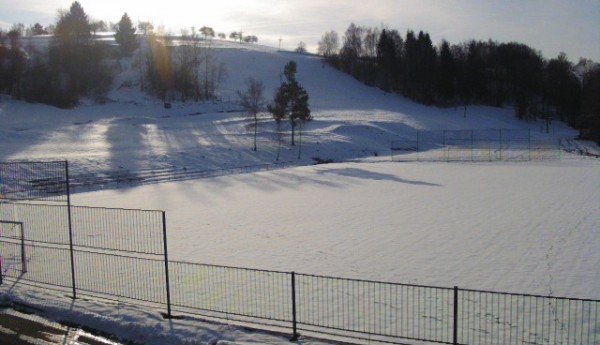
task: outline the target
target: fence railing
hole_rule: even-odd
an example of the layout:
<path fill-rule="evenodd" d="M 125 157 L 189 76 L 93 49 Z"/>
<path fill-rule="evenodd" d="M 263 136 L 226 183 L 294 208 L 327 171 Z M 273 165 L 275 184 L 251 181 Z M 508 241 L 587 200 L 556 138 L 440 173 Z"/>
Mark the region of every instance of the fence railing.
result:
<path fill-rule="evenodd" d="M 0 200 L 42 200 L 48 202 L 65 202 L 67 198 L 68 164 L 66 161 L 54 161 L 52 162 L 0 162 Z"/>
<path fill-rule="evenodd" d="M 338 338 L 388 342 L 421 341 L 452 344 L 600 344 L 600 300 L 531 295 L 341 278 L 297 273 L 211 265 L 168 260 L 165 213 L 161 211 L 96 208 L 73 206 L 12 203 L 0 203 L 0 278 L 53 288 L 72 290 L 74 299 L 78 293 L 138 303 L 149 303 L 166 307 L 166 317 L 172 317 L 172 310 L 261 325 L 291 328 L 292 337 L 297 339 L 298 331 Z"/>
<path fill-rule="evenodd" d="M 454 344 L 600 344 L 599 300 L 530 295 L 350 279 L 284 272 L 170 261 L 169 268 L 171 299 L 167 297 L 164 261 L 158 258 L 130 256 L 74 250 L 77 293 L 133 302 L 147 302 L 172 308 L 177 311 L 256 324 L 290 328 L 292 334 L 297 337 L 298 331 L 337 338 L 400 343 L 410 340 Z M 49 286 L 70 288 L 69 250 L 48 245 L 26 244 L 28 271 L 23 273 L 20 264 L 21 247 L 19 243 L 2 240 L 0 244 L 2 275 L 4 279 L 28 281 Z"/>
<path fill-rule="evenodd" d="M 396 161 L 524 161 L 537 160 L 560 159 L 562 155 L 559 140 L 534 137 L 529 130 L 499 130 L 455 130 L 433 131 L 418 131 L 415 138 L 403 140 L 396 140 L 391 142 L 391 160 Z"/>
<path fill-rule="evenodd" d="M 204 168 L 172 168 L 154 169 L 135 171 L 121 171 L 107 172 L 95 174 L 74 174 L 71 179 L 71 186 L 74 191 L 82 191 L 111 188 L 122 185 L 139 185 L 152 184 L 170 181 L 179 181 L 193 179 L 213 177 L 234 174 L 264 171 L 280 169 L 294 166 L 293 162 L 276 162 L 270 163 L 249 165 L 221 168 L 208 169 Z"/>
<path fill-rule="evenodd" d="M 22 222 L 27 241 L 49 244 L 69 244 L 69 214 L 66 210 L 71 209 L 71 223 L 74 247 L 81 247 L 160 255 L 164 254 L 162 211 L 78 206 L 73 206 L 50 204 L 32 204 L 0 202 L 0 220 Z"/>
<path fill-rule="evenodd" d="M 600 321 L 598 313 L 600 305 L 600 301 L 595 300 L 496 292 L 465 289 L 457 289 L 458 302 L 456 306 L 458 319 L 457 342 L 461 344 L 600 344 Z"/>

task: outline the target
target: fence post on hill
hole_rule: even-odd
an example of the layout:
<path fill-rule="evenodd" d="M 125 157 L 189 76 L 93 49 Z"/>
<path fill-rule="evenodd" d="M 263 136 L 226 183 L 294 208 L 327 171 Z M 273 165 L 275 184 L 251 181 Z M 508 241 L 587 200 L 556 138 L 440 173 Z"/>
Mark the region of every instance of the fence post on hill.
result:
<path fill-rule="evenodd" d="M 417 158 L 417 162 L 420 161 L 420 152 L 419 137 L 419 133 L 418 129 L 416 135 L 417 140 L 416 144 Z"/>
<path fill-rule="evenodd" d="M 290 337 L 290 341 L 297 341 L 299 337 L 299 335 L 297 332 L 297 325 L 296 304 L 296 291 L 295 276 L 295 272 L 291 271 L 291 286 L 292 308 L 292 319 L 293 333 L 291 339 Z"/>
<path fill-rule="evenodd" d="M 3 283 L 3 277 L 2 264 L 3 258 L 4 257 L 0 256 L 0 285 L 4 284 Z"/>
<path fill-rule="evenodd" d="M 65 161 L 65 171 L 67 202 L 68 229 L 69 233 L 69 243 L 70 255 L 71 267 L 72 289 L 73 299 L 77 299 L 76 292 L 75 266 L 74 261 L 73 238 L 72 223 L 71 204 L 70 195 L 70 191 L 69 170 L 68 161 Z"/>
<path fill-rule="evenodd" d="M 474 130 L 471 130 L 471 161 L 475 161 L 476 160 L 474 156 Z"/>
<path fill-rule="evenodd" d="M 531 161 L 531 129 L 528 129 L 528 161 Z"/>
<path fill-rule="evenodd" d="M 162 221 L 163 237 L 164 253 L 165 275 L 166 282 L 165 283 L 166 289 L 167 309 L 167 313 L 166 318 L 170 319 L 172 317 L 171 308 L 170 284 L 169 275 L 169 265 L 167 245 L 167 236 L 166 219 L 166 215 L 165 211 L 162 211 Z"/>
<path fill-rule="evenodd" d="M 453 344 L 456 345 L 458 344 L 458 287 L 454 286 L 454 296 L 453 317 Z"/>
<path fill-rule="evenodd" d="M 502 161 L 502 129 L 499 129 L 499 160 Z"/>

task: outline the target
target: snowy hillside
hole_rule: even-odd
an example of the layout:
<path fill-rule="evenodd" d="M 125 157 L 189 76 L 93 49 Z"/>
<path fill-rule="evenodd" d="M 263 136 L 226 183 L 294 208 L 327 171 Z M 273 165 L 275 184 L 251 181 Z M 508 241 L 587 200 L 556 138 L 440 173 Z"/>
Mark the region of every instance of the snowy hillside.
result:
<path fill-rule="evenodd" d="M 99 105 L 88 100 L 73 110 L 64 110 L 39 104 L 29 104 L 4 97 L 0 103 L 0 160 L 37 159 L 70 159 L 75 174 L 112 174 L 175 171 L 186 169 L 213 169 L 275 162 L 278 148 L 274 121 L 266 113 L 259 126 L 259 153 L 251 151 L 252 137 L 251 123 L 236 104 L 236 91 L 243 88 L 243 81 L 250 76 L 263 80 L 266 87 L 266 96 L 269 101 L 280 82 L 280 74 L 285 63 L 294 59 L 298 64 L 298 80 L 308 90 L 314 119 L 303 128 L 303 147 L 300 161 L 297 149 L 289 146 L 289 130 L 285 134 L 280 161 L 311 165 L 313 157 L 338 161 L 380 155 L 389 155 L 390 140 L 414 137 L 416 129 L 529 128 L 536 137 L 574 137 L 577 132 L 557 122 L 549 135 L 542 132 L 543 123 L 528 123 L 516 120 L 513 110 L 474 106 L 470 108 L 466 120 L 462 115 L 462 109 L 443 109 L 416 104 L 397 95 L 366 86 L 351 77 L 324 64 L 319 57 L 278 51 L 264 46 L 215 41 L 217 61 L 226 63 L 228 75 L 222 89 L 222 101 L 199 103 L 175 103 L 172 109 L 164 109 L 161 102 L 140 92 L 137 86 L 137 72 L 130 66 L 117 76 L 107 104 Z"/>
<path fill-rule="evenodd" d="M 410 257 L 396 257 L 398 245 L 403 248 L 403 255 L 414 249 L 424 255 L 420 242 L 429 237 L 447 244 L 480 231 L 490 231 L 474 250 L 499 245 L 498 253 L 512 253 L 501 262 L 507 263 L 528 261 L 529 249 L 515 255 L 500 238 L 534 243 L 547 236 L 559 241 L 563 231 L 592 235 L 597 227 L 597 196 L 579 200 L 579 191 L 598 190 L 597 165 L 591 161 L 547 166 L 491 165 L 436 165 L 408 166 L 391 164 L 376 172 L 362 166 L 345 165 L 319 169 L 313 168 L 201 181 L 192 185 L 171 185 L 138 189 L 117 206 L 166 209 L 169 214 L 174 258 L 230 265 L 251 264 L 257 267 L 334 275 L 338 273 L 381 280 L 415 281 L 447 285 L 463 283 L 469 286 L 508 289 L 514 285 L 498 285 L 495 278 L 488 284 L 480 277 L 457 281 L 465 272 L 458 271 L 447 277 L 441 272 L 450 272 L 439 265 L 447 260 L 430 252 L 431 261 L 407 270 L 394 265 Z M 555 123 L 549 135 L 542 131 L 544 123 L 519 121 L 510 109 L 472 106 L 464 119 L 462 109 L 427 107 L 367 86 L 324 64 L 319 57 L 278 51 L 266 46 L 214 41 L 218 61 L 226 63 L 229 74 L 222 91 L 222 101 L 199 103 L 175 103 L 172 109 L 163 109 L 162 102 L 140 92 L 136 84 L 137 72 L 126 60 L 105 105 L 88 102 L 72 110 L 64 110 L 39 104 L 29 104 L 4 98 L 0 104 L 0 161 L 24 159 L 69 160 L 76 176 L 120 175 L 133 178 L 138 174 L 158 174 L 192 170 L 217 169 L 275 162 L 278 146 L 275 122 L 266 113 L 260 123 L 258 152 L 252 151 L 251 121 L 241 113 L 236 101 L 236 91 L 242 88 L 246 78 L 254 77 L 264 81 L 269 99 L 280 82 L 280 74 L 285 63 L 294 59 L 298 64 L 298 80 L 309 91 L 313 118 L 303 129 L 302 159 L 298 160 L 298 147 L 289 146 L 289 132 L 285 133 L 280 161 L 300 165 L 313 164 L 313 157 L 341 162 L 371 157 L 368 161 L 387 160 L 391 140 L 413 137 L 417 129 L 529 129 L 535 138 L 573 138 L 577 132 L 561 123 Z M 266 254 L 266 262 L 253 252 L 235 247 L 236 231 L 251 237 L 243 241 L 253 243 Z M 93 193 L 77 200 L 90 205 L 116 206 L 115 200 Z M 567 218 L 550 218 L 546 210 L 527 211 L 531 206 L 558 201 L 546 207 L 566 210 Z M 331 230 L 332 239 L 348 237 L 346 241 L 329 243 L 323 248 L 311 244 L 325 228 Z M 365 241 L 356 270 L 341 267 L 349 261 L 342 253 L 355 253 Z M 547 293 L 547 272 L 528 284 L 538 293 Z M 598 291 L 583 286 L 575 290 L 564 288 L 563 293 L 578 293 L 597 298 Z M 237 222 L 223 221 L 224 209 L 241 210 Z M 559 191 L 553 187 L 554 180 L 563 179 L 578 184 Z M 333 257 L 339 257 L 339 270 L 325 270 L 320 265 L 334 261 Z M 270 206 L 291 201 L 271 218 Z M 547 251 L 536 251 L 532 262 L 539 264 Z M 202 256 L 194 255 L 199 246 L 208 243 L 214 252 L 205 247 Z M 288 258 L 296 244 L 308 241 L 302 249 Z M 351 201 L 357 195 L 365 196 L 350 206 L 335 200 Z M 223 242 L 207 242 L 203 235 L 218 239 L 224 231 Z M 519 207 L 514 203 L 513 197 L 525 190 Z M 507 231 L 521 233 L 532 237 L 504 236 Z M 257 242 L 263 236 L 284 241 Z M 295 201 L 307 208 L 302 212 L 295 211 Z M 527 190 L 528 186 L 542 183 L 537 178 L 546 179 L 537 189 Z M 258 210 L 241 206 L 255 203 L 262 205 Z M 271 266 L 272 255 L 278 256 L 280 265 Z M 586 269 L 591 273 L 584 281 L 598 276 L 598 271 Z M 172 201 L 157 202 L 152 195 L 158 195 Z M 571 200 L 555 200 L 558 196 L 570 194 Z M 439 248 L 440 243 L 428 243 L 425 248 Z M 456 261 L 466 263 L 468 257 L 460 256 Z M 247 199 L 257 189 L 264 192 Z M 582 224 L 577 212 L 584 212 Z M 483 179 L 481 171 L 492 177 Z M 429 266 L 426 276 L 420 271 Z M 510 276 L 521 281 L 526 277 Z M 591 247 L 598 248 L 597 239 Z M 367 236 L 372 231 L 379 236 Z"/>
<path fill-rule="evenodd" d="M 303 127 L 302 149 L 290 146 L 287 123 L 279 161 L 288 168 L 272 171 L 235 170 L 237 174 L 141 186 L 126 184 L 78 189 L 72 200 L 75 205 L 166 210 L 169 256 L 171 260 L 393 282 L 596 299 L 600 298 L 600 159 L 571 155 L 572 159 L 528 162 L 406 163 L 390 162 L 390 144 L 393 140 L 414 138 L 417 130 L 494 129 L 528 129 L 534 139 L 562 140 L 567 150 L 589 149 L 599 153 L 597 146 L 572 140 L 578 132 L 557 121 L 546 134 L 544 122 L 519 122 L 511 109 L 471 106 L 465 119 L 462 109 L 428 107 L 365 85 L 323 63 L 320 57 L 284 52 L 265 46 L 215 41 L 215 55 L 229 70 L 219 101 L 174 103 L 172 109 L 164 109 L 162 102 L 139 91 L 136 69 L 125 60 L 104 105 L 87 100 L 75 109 L 65 110 L 38 104 L 30 104 L 2 97 L 0 101 L 0 160 L 68 160 L 76 182 L 121 176 L 125 181 L 153 175 L 159 183 L 178 173 L 276 163 L 279 147 L 275 122 L 264 112 L 258 128 L 258 152 L 252 151 L 253 134 L 252 121 L 241 113 L 236 94 L 248 76 L 263 80 L 268 101 L 280 82 L 280 72 L 290 59 L 298 63 L 298 81 L 308 90 L 313 119 Z M 162 321 L 155 311 L 119 308 L 92 300 L 64 301 L 25 289 L 14 289 L 15 301 L 26 300 L 70 321 L 89 323 L 107 331 L 156 344 L 218 343 L 288 343 L 286 338 L 218 325 L 200 326 L 196 319 Z M 312 166 L 315 159 L 332 160 L 334 164 Z"/>

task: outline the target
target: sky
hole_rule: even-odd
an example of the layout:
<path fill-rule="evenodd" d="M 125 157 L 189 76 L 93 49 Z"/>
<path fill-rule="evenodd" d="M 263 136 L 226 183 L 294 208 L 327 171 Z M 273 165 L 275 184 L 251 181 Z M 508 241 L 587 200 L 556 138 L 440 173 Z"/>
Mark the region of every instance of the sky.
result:
<path fill-rule="evenodd" d="M 323 33 L 333 29 L 341 36 L 351 22 L 361 25 L 385 27 L 405 33 L 407 29 L 428 31 L 436 45 L 443 39 L 456 43 L 471 39 L 521 42 L 541 51 L 545 58 L 555 57 L 561 52 L 565 52 L 571 61 L 576 62 L 582 57 L 600 61 L 600 1 L 596 0 L 506 0 L 502 1 L 474 0 L 436 1 L 428 0 L 199 0 L 79 0 L 92 19 L 117 22 L 125 11 L 135 21 L 152 21 L 156 26 L 161 25 L 173 33 L 178 33 L 183 28 L 210 26 L 217 32 L 243 31 L 245 35 L 257 35 L 261 44 L 277 46 L 280 38 L 283 49 L 294 49 L 301 40 L 313 51 Z M 9 28 L 12 23 L 21 22 L 28 25 L 38 22 L 45 25 L 55 22 L 58 9 L 68 9 L 72 0 L 0 0 L 0 27 Z"/>

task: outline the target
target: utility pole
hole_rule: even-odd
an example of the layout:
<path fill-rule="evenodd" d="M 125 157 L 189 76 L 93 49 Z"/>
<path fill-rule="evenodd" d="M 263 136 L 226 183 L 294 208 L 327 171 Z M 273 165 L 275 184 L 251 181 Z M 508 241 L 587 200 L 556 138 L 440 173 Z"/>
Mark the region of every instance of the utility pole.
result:
<path fill-rule="evenodd" d="M 239 34 L 240 43 L 242 43 L 243 37 L 243 33 L 242 29 L 240 29 Z"/>
<path fill-rule="evenodd" d="M 279 41 L 279 46 L 278 51 L 281 51 L 281 45 L 282 39 L 280 36 Z"/>

